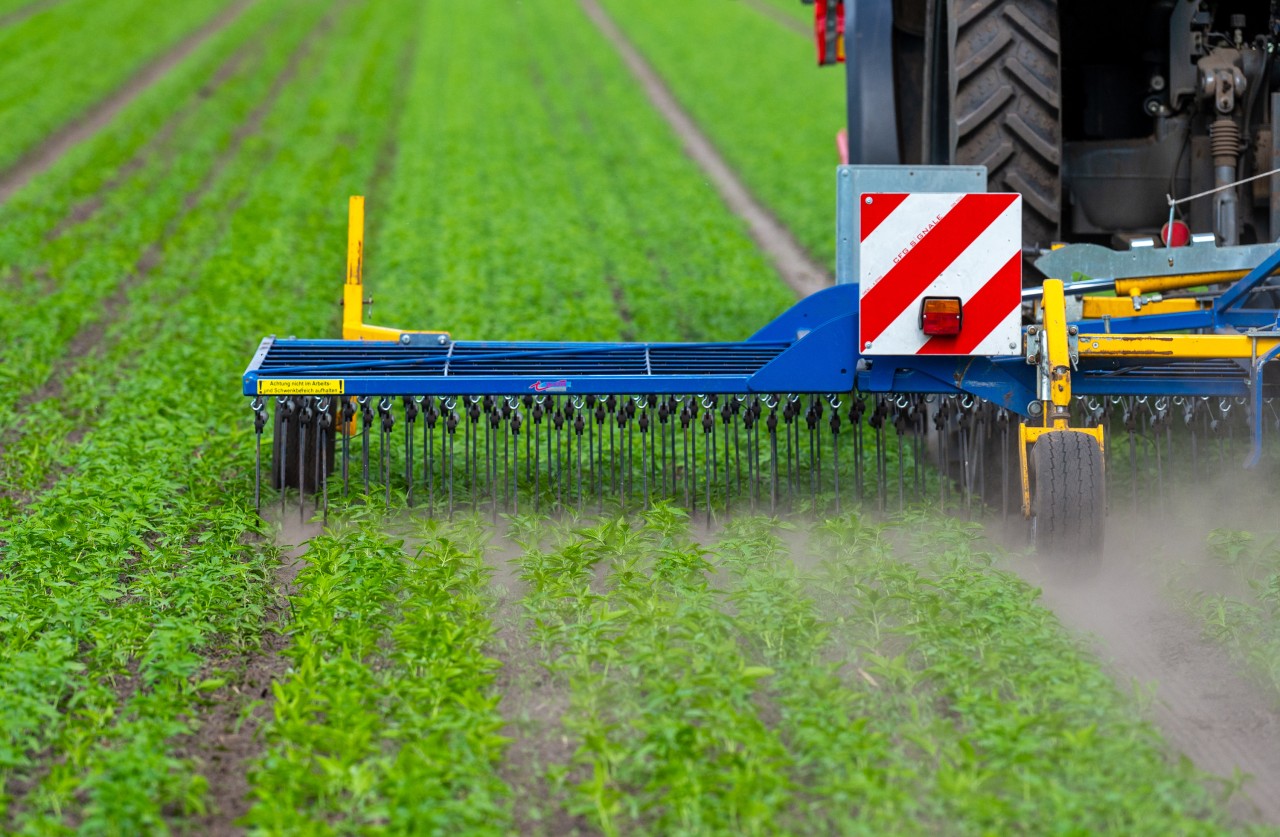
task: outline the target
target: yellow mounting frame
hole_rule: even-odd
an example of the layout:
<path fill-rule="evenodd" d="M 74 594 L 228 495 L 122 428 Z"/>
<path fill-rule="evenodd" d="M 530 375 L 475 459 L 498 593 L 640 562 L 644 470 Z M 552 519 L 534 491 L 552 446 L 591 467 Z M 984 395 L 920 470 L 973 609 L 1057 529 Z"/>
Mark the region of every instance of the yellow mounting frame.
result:
<path fill-rule="evenodd" d="M 1069 410 L 1071 402 L 1071 372 L 1072 364 L 1070 338 L 1075 336 L 1070 332 L 1066 316 L 1064 287 L 1061 280 L 1049 279 L 1044 282 L 1042 299 L 1044 347 L 1047 359 L 1041 359 L 1048 367 L 1048 400 L 1043 402 L 1044 425 L 1031 427 L 1023 421 L 1019 426 L 1019 459 L 1021 478 L 1023 517 L 1030 518 L 1032 511 L 1028 452 L 1039 436 L 1052 432 L 1067 431 L 1083 433 L 1096 438 L 1105 458 L 1105 436 L 1103 427 L 1083 428 L 1069 426 Z"/>
<path fill-rule="evenodd" d="M 412 335 L 426 335 L 429 341 L 433 336 L 442 345 L 450 343 L 450 333 L 442 331 L 412 331 L 364 324 L 363 318 L 365 301 L 363 293 L 364 223 L 364 196 L 350 196 L 349 202 L 347 262 L 343 297 L 342 340 L 390 341 L 408 343 L 413 340 Z"/>

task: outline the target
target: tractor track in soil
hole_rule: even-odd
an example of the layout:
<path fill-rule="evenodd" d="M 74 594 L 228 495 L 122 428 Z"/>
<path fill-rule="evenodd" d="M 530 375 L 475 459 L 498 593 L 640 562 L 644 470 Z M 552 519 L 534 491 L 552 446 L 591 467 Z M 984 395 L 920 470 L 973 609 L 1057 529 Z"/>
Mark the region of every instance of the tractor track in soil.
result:
<path fill-rule="evenodd" d="M 814 35 L 813 28 L 805 22 L 764 0 L 741 0 L 744 4 L 764 16 L 778 23 L 784 27 L 802 36 L 809 37 Z"/>
<path fill-rule="evenodd" d="M 16 24 L 65 1 L 63 0 L 35 0 L 33 2 L 0 16 L 0 28 Z"/>
<path fill-rule="evenodd" d="M 56 131 L 0 175 L 0 205 L 5 203 L 32 179 L 52 166 L 72 148 L 91 138 L 103 129 L 123 110 L 195 51 L 202 44 L 235 21 L 254 0 L 238 0 L 210 20 L 198 27 L 161 55 L 136 72 L 125 84 Z"/>
<path fill-rule="evenodd" d="M 142 170 L 154 157 L 169 161 L 177 149 L 173 140 L 174 135 L 198 107 L 200 101 L 213 97 L 253 54 L 260 52 L 278 25 L 278 20 L 267 24 L 262 31 L 255 34 L 234 50 L 199 90 L 196 97 L 188 101 L 168 116 L 160 128 L 145 141 L 123 165 L 93 194 L 75 203 L 62 218 L 46 233 L 46 240 L 54 241 L 78 226 L 91 220 L 105 204 L 108 197 L 125 183 L 134 174 Z"/>
<path fill-rule="evenodd" d="M 135 269 L 117 285 L 111 295 L 101 302 L 101 313 L 97 319 L 81 328 L 71 339 L 61 359 L 49 376 L 39 387 L 20 396 L 15 403 L 14 414 L 20 417 L 38 403 L 61 398 L 66 382 L 80 367 L 80 358 L 110 349 L 113 344 L 108 338 L 108 330 L 126 315 L 129 294 L 142 286 L 163 260 L 164 245 L 213 187 L 247 140 L 259 132 L 264 121 L 318 38 L 332 29 L 334 16 L 331 11 L 301 41 L 259 104 L 248 114 L 227 145 L 215 159 L 199 184 L 185 196 L 179 210 L 167 223 L 159 238 L 146 246 L 135 264 Z M 65 468 L 55 468 L 41 487 L 30 496 L 16 496 L 8 490 L 0 493 L 27 505 L 34 497 L 51 487 L 65 472 Z M 0 458 L 22 436 L 21 423 L 0 435 Z M 78 444 L 97 423 L 90 421 L 79 423 L 68 439 L 72 445 Z M 227 217 L 232 216 L 242 196 L 227 207 Z"/>
<path fill-rule="evenodd" d="M 578 0 L 583 12 L 615 49 L 654 107 L 666 120 L 679 138 L 687 155 L 701 168 L 730 211 L 740 217 L 747 225 L 750 236 L 772 264 L 782 280 L 799 297 L 804 297 L 833 284 L 830 272 L 811 257 L 790 232 L 762 202 L 758 201 L 675 97 L 658 74 L 631 43 L 596 0 Z"/>
<path fill-rule="evenodd" d="M 1101 567 L 1092 574 L 1076 574 L 1023 557 L 1007 567 L 1042 590 L 1042 603 L 1093 650 L 1123 690 L 1132 687 L 1151 698 L 1147 714 L 1172 747 L 1190 759 L 1200 769 L 1230 782 L 1237 776 L 1248 776 L 1229 802 L 1230 813 L 1240 822 L 1280 825 L 1280 703 L 1257 684 L 1231 660 L 1225 648 L 1205 637 L 1195 620 L 1166 594 L 1168 565 L 1202 551 L 1207 531 L 1173 519 L 1122 520 L 1114 513 L 1107 526 L 1112 534 Z"/>

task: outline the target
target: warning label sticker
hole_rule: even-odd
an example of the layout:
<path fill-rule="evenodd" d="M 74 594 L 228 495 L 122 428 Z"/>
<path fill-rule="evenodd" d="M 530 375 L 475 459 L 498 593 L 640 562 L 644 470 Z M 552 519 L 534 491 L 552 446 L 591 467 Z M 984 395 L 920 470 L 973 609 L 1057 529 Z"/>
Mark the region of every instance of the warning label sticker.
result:
<path fill-rule="evenodd" d="M 344 395 L 344 379 L 291 379 L 263 380 L 259 379 L 257 391 L 259 395 Z"/>

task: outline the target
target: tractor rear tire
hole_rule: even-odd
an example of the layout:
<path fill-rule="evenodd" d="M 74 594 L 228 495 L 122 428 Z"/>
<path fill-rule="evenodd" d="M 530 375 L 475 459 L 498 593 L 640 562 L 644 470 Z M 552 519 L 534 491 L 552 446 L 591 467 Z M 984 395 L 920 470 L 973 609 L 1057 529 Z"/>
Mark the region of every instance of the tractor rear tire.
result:
<path fill-rule="evenodd" d="M 1047 246 L 1060 238 L 1062 214 L 1062 135 L 1059 0 L 950 0 L 948 9 L 951 56 L 950 145 L 954 164 L 986 165 L 990 190 L 1016 192 L 1023 196 L 1023 246 Z"/>
<path fill-rule="evenodd" d="M 1042 435 L 1032 447 L 1032 464 L 1035 483 L 1033 503 L 1035 547 L 1039 553 L 1073 563 L 1090 563 L 1099 557 L 1103 548 L 1105 525 L 1105 480 L 1103 454 L 1096 438 L 1085 433 L 1063 429 Z"/>

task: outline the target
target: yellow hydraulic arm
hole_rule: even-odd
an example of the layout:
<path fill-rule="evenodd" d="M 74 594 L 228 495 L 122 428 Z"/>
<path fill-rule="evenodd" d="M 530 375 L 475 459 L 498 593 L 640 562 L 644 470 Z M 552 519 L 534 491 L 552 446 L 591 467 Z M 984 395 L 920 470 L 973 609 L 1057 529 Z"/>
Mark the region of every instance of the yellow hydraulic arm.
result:
<path fill-rule="evenodd" d="M 364 227 L 364 196 L 350 196 L 349 201 L 349 212 L 347 262 L 343 298 L 342 339 L 348 340 L 393 341 L 407 344 L 424 340 L 446 345 L 450 342 L 450 333 L 441 331 L 412 331 L 364 324 L 363 319 L 363 307 L 366 301 L 363 295 Z"/>

